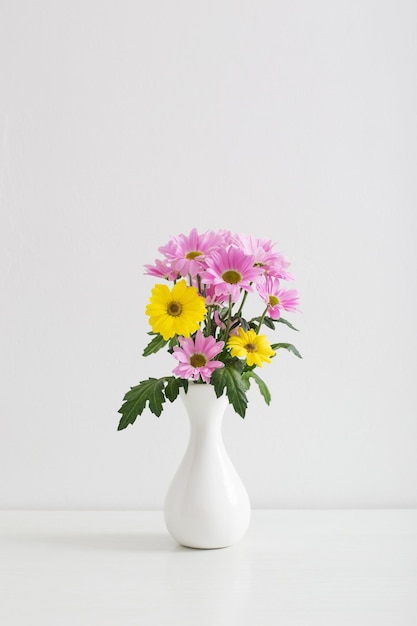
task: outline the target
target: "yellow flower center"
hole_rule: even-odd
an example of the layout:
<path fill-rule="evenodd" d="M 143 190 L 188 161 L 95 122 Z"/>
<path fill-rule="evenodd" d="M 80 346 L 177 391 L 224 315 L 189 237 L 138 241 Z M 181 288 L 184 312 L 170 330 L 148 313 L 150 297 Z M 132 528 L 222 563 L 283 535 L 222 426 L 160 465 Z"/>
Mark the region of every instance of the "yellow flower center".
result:
<path fill-rule="evenodd" d="M 191 356 L 190 361 L 190 363 L 193 367 L 198 368 L 202 367 L 207 364 L 207 360 L 206 358 L 203 354 L 199 353 L 195 353 Z"/>
<path fill-rule="evenodd" d="M 196 257 L 201 256 L 204 254 L 200 251 L 191 251 L 186 254 L 186 258 L 189 260 L 194 260 Z"/>
<path fill-rule="evenodd" d="M 235 284 L 239 283 L 242 279 L 242 276 L 238 271 L 234 270 L 226 270 L 222 275 L 222 279 L 227 283 L 231 284 Z"/>
<path fill-rule="evenodd" d="M 252 353 L 256 351 L 256 345 L 252 343 L 248 343 L 243 347 L 247 350 L 245 351 Z"/>
<path fill-rule="evenodd" d="M 271 295 L 269 297 L 269 303 L 272 307 L 280 303 L 280 299 L 275 296 Z"/>
<path fill-rule="evenodd" d="M 167 314 L 173 317 L 177 317 L 181 315 L 182 311 L 182 306 L 179 302 L 175 301 L 172 301 L 168 303 L 167 308 Z"/>

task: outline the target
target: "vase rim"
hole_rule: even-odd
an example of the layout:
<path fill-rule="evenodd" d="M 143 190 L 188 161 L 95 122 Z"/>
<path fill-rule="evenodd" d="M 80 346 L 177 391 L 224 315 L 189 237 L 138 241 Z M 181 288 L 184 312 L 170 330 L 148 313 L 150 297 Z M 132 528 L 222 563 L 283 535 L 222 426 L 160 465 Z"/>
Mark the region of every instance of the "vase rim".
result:
<path fill-rule="evenodd" d="M 218 397 L 216 396 L 214 386 L 209 383 L 197 383 L 193 381 L 190 381 L 186 392 L 184 388 L 180 388 L 179 392 L 182 397 L 187 396 L 190 392 L 190 390 L 194 390 L 190 393 L 200 393 L 204 389 L 202 393 L 206 393 L 213 394 L 216 399 L 220 401 L 220 400 L 224 399 L 228 400 L 228 399 L 225 393 Z"/>
<path fill-rule="evenodd" d="M 188 389 L 187 392 L 186 392 L 184 388 L 180 388 L 180 392 L 184 393 L 187 393 L 190 389 L 200 389 L 205 388 L 205 389 L 209 388 L 213 390 L 214 392 L 214 387 L 212 384 L 208 383 L 200 383 L 193 381 L 189 381 Z"/>

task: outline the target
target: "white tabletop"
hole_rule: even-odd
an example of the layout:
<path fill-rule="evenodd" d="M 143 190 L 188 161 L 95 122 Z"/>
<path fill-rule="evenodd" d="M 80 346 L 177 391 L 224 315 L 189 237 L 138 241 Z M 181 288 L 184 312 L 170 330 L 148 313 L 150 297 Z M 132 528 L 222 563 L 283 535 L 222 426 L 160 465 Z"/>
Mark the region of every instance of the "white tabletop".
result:
<path fill-rule="evenodd" d="M 162 512 L 74 512 L 0 511 L 0 624 L 7 626 L 125 626 L 129 625 L 234 626 L 304 625 L 359 626 L 417 626 L 417 511 L 254 511 L 249 532 L 242 542 L 230 548 L 204 551 L 179 547 L 166 532 Z"/>

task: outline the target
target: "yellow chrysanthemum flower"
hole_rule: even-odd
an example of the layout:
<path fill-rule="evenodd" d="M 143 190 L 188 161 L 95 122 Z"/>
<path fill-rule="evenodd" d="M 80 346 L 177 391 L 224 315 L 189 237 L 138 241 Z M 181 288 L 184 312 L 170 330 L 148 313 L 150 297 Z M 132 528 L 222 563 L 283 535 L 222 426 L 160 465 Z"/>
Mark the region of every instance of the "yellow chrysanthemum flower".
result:
<path fill-rule="evenodd" d="M 158 284 L 154 286 L 149 303 L 146 308 L 146 313 L 149 317 L 149 322 L 154 332 L 161 334 L 166 341 L 171 338 L 176 334 L 187 337 L 197 330 L 206 313 L 205 301 L 203 297 L 199 295 L 196 288 L 191 286 L 187 286 L 185 280 L 181 280 L 173 286 L 172 291 L 166 284 Z"/>
<path fill-rule="evenodd" d="M 246 358 L 247 364 L 250 366 L 254 365 L 262 367 L 263 362 L 271 363 L 271 357 L 275 355 L 275 351 L 271 347 L 265 335 L 257 335 L 255 331 L 251 329 L 246 332 L 241 327 L 238 329 L 239 335 L 230 337 L 228 342 L 227 347 L 231 349 L 231 357 L 242 357 Z"/>

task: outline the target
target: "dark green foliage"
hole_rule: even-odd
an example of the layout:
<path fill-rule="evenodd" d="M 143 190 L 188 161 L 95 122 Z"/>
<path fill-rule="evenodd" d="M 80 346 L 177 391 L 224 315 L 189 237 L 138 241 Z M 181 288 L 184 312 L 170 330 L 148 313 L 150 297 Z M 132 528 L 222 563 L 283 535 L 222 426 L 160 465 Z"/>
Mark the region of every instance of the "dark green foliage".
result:
<path fill-rule="evenodd" d="M 226 390 L 226 394 L 235 411 L 243 418 L 245 417 L 246 410 L 248 402 L 246 394 L 249 386 L 248 382 L 244 379 L 239 371 L 231 361 L 222 368 L 214 371 L 211 378 L 211 382 L 214 386 L 217 397 L 222 395 L 224 390 Z"/>
<path fill-rule="evenodd" d="M 158 379 L 152 378 L 142 381 L 136 386 L 131 388 L 124 397 L 124 403 L 118 412 L 122 414 L 117 430 L 121 430 L 134 423 L 138 415 L 141 415 L 147 404 L 152 413 L 159 417 L 163 409 L 163 405 L 167 399 L 172 402 L 177 398 L 180 387 L 188 388 L 188 381 L 169 376 Z"/>
<path fill-rule="evenodd" d="M 285 349 L 292 353 L 299 358 L 303 358 L 302 357 L 300 353 L 294 345 L 289 343 L 276 343 L 271 345 L 272 350 Z"/>
<path fill-rule="evenodd" d="M 162 335 L 158 334 L 156 334 L 151 341 L 146 347 L 143 352 L 143 356 L 148 356 L 159 351 L 161 349 L 165 347 L 168 342 L 167 341 L 163 339 Z M 150 333 L 148 334 L 152 334 L 154 333 Z"/>

